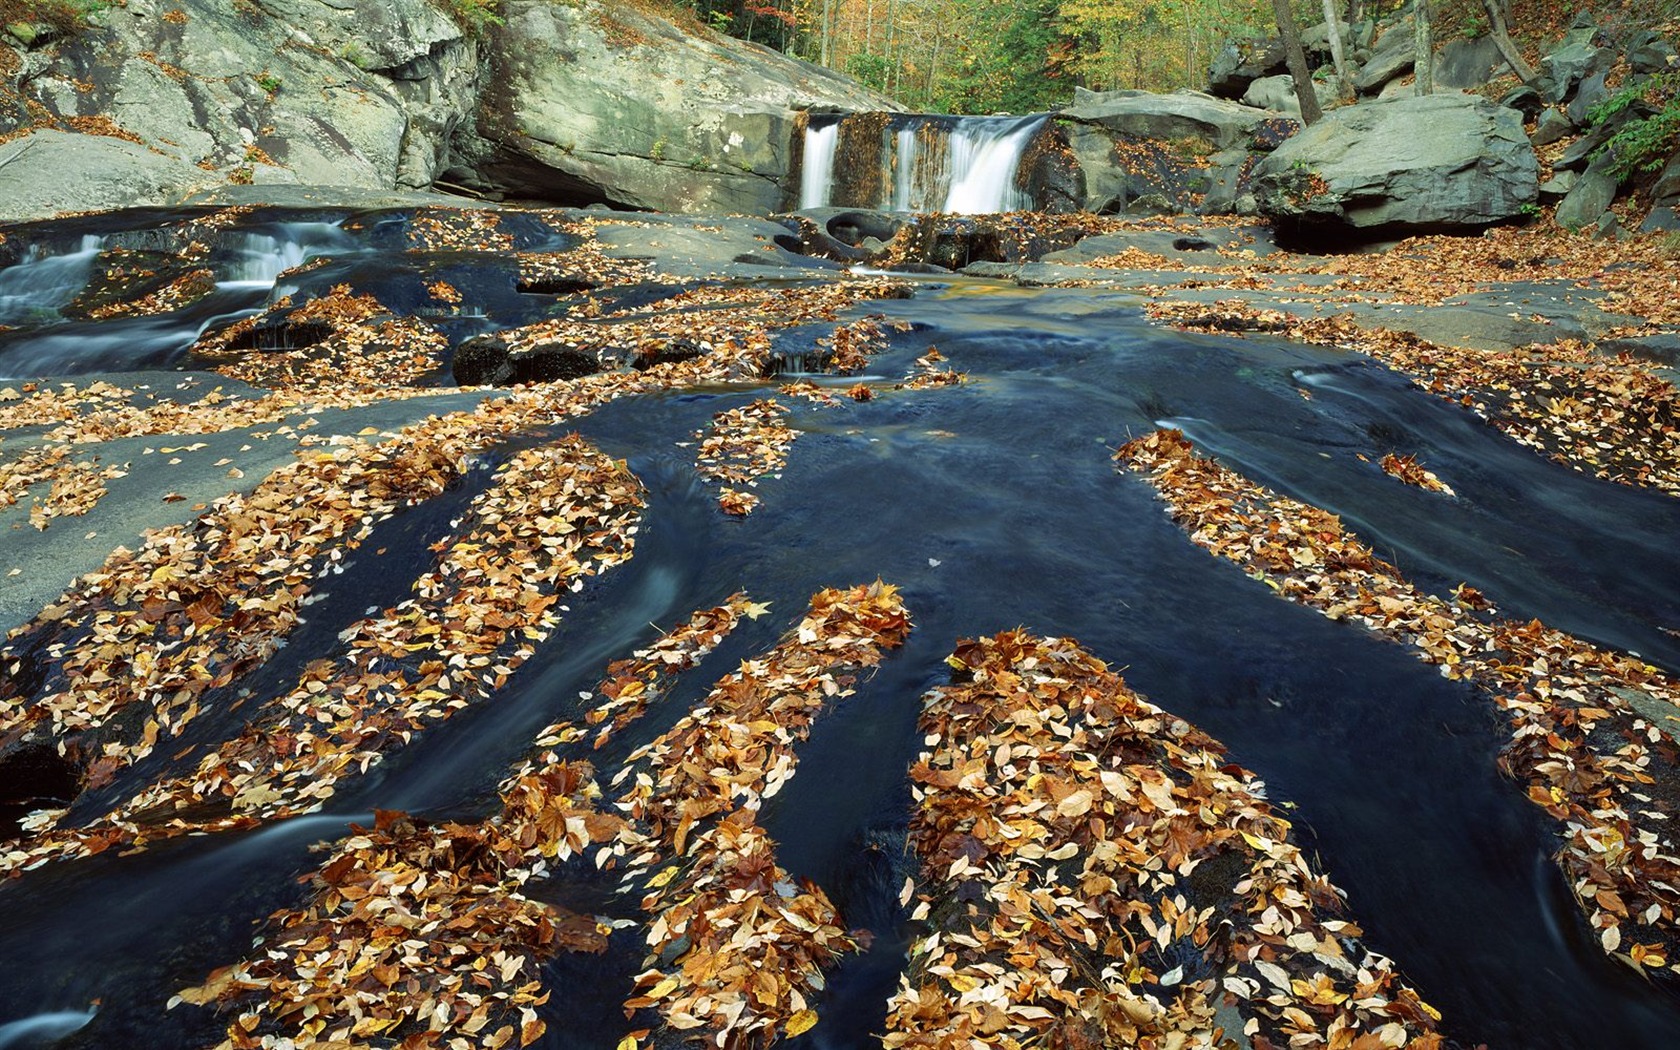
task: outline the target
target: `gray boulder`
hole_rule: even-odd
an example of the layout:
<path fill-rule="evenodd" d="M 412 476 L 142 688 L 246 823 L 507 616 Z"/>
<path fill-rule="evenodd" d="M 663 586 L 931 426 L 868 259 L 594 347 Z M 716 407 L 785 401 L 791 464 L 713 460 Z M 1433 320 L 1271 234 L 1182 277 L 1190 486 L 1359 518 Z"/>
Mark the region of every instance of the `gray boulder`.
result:
<path fill-rule="evenodd" d="M 880 111 L 900 108 L 842 76 L 755 45 L 686 33 L 627 4 L 605 4 L 590 0 L 571 5 L 542 0 L 508 0 L 501 8 L 506 24 L 495 32 L 490 49 L 497 73 L 486 90 L 477 138 L 461 177 L 505 193 L 669 211 L 771 212 L 783 206 L 801 109 Z"/>
<path fill-rule="evenodd" d="M 1652 188 L 1652 200 L 1659 206 L 1680 204 L 1680 152 L 1670 158 L 1659 174 Z"/>
<path fill-rule="evenodd" d="M 1532 144 L 1538 147 L 1558 141 L 1572 133 L 1575 127 L 1565 114 L 1556 108 L 1549 107 L 1542 110 L 1538 116 L 1535 131 L 1531 137 Z"/>
<path fill-rule="evenodd" d="M 1101 127 L 1108 132 L 1142 138 L 1168 140 L 1200 138 L 1221 149 L 1245 143 L 1263 120 L 1278 115 L 1258 111 L 1254 108 L 1199 92 L 1189 91 L 1161 94 L 1129 92 L 1086 93 L 1081 101 L 1061 113 L 1064 120 Z"/>
<path fill-rule="evenodd" d="M 1457 38 L 1448 42 L 1438 50 L 1434 58 L 1433 75 L 1437 89 L 1467 90 L 1485 85 L 1504 65 L 1504 60 L 1492 38 L 1487 36 L 1471 39 Z"/>
<path fill-rule="evenodd" d="M 1625 53 L 1630 66 L 1635 73 L 1654 73 L 1663 72 L 1680 67 L 1680 54 L 1673 45 L 1652 30 L 1640 30 L 1628 43 Z"/>
<path fill-rule="evenodd" d="M 1664 206 L 1652 208 L 1640 227 L 1640 232 L 1680 232 L 1680 211 L 1673 207 Z"/>
<path fill-rule="evenodd" d="M 1354 79 L 1354 87 L 1360 94 L 1372 94 L 1378 92 L 1391 81 L 1414 69 L 1415 54 L 1410 26 L 1412 21 L 1408 18 L 1390 27 L 1378 41 L 1375 49 Z"/>
<path fill-rule="evenodd" d="M 1582 80 L 1576 89 L 1574 97 L 1568 104 L 1565 111 L 1571 122 L 1578 127 L 1588 127 L 1590 120 L 1590 115 L 1593 109 L 1610 95 L 1610 91 L 1606 84 L 1606 73 L 1600 72 Z"/>
<path fill-rule="evenodd" d="M 171 203 L 200 188 L 223 181 L 221 177 L 178 158 L 157 154 L 137 144 L 111 137 L 42 130 L 0 146 L 0 222 L 29 220 L 71 210 L 93 210 Z"/>
<path fill-rule="evenodd" d="M 1252 82 L 1241 100 L 1246 105 L 1282 114 L 1296 120 L 1300 119 L 1300 105 L 1292 77 L 1287 74 L 1260 78 Z M 1314 92 L 1322 109 L 1327 109 L 1339 100 L 1339 81 L 1334 76 L 1313 81 Z"/>
<path fill-rule="evenodd" d="M 1557 103 L 1570 98 L 1575 88 L 1583 79 L 1609 68 L 1616 58 L 1613 50 L 1597 46 L 1598 31 L 1589 25 L 1570 30 L 1558 48 L 1541 58 L 1537 87 L 1548 102 Z"/>
<path fill-rule="evenodd" d="M 1621 180 L 1609 171 L 1611 161 L 1607 156 L 1601 155 L 1592 161 L 1575 181 L 1557 208 L 1554 219 L 1558 225 L 1570 229 L 1581 229 L 1593 226 L 1604 216 L 1614 199 Z"/>
<path fill-rule="evenodd" d="M 1542 204 L 1554 204 L 1566 197 L 1580 179 L 1579 173 L 1564 170 L 1555 172 L 1553 176 L 1540 184 L 1538 201 Z"/>
<path fill-rule="evenodd" d="M 1282 72 L 1286 69 L 1286 57 L 1281 38 L 1273 37 L 1228 41 L 1216 55 L 1208 70 L 1208 92 L 1218 97 L 1230 99 L 1241 99 L 1251 81 Z"/>
<path fill-rule="evenodd" d="M 1484 226 L 1516 218 L 1538 196 L 1538 163 L 1523 130 L 1521 114 L 1473 96 L 1435 95 L 1371 102 L 1335 110 L 1285 142 L 1255 167 L 1254 188 L 1262 213 L 1282 220 L 1369 233 Z"/>

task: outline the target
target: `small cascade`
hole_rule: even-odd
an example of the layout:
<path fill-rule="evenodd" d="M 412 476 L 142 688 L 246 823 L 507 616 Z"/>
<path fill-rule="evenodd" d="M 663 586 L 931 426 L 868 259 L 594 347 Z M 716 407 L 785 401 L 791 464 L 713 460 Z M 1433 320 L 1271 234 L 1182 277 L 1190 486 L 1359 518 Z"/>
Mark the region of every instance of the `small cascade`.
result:
<path fill-rule="evenodd" d="M 979 214 L 1027 209 L 1035 206 L 1022 165 L 1034 144 L 1048 129 L 1048 116 L 1041 114 L 1018 117 L 980 117 L 869 113 L 813 117 L 807 125 L 799 199 L 801 208 L 850 207 L 892 211 Z"/>
<path fill-rule="evenodd" d="M 286 223 L 274 228 L 274 234 L 242 233 L 230 236 L 222 246 L 225 257 L 221 272 L 223 283 L 250 286 L 273 286 L 282 272 L 295 268 L 323 255 L 357 250 L 359 246 L 353 237 L 338 226 L 330 223 Z"/>
<path fill-rule="evenodd" d="M 103 238 L 93 235 L 84 235 L 76 251 L 57 255 L 48 255 L 33 247 L 20 262 L 0 270 L 0 324 L 13 325 L 37 324 L 57 319 L 60 308 L 71 302 L 90 280 L 95 259 L 104 246 Z"/>

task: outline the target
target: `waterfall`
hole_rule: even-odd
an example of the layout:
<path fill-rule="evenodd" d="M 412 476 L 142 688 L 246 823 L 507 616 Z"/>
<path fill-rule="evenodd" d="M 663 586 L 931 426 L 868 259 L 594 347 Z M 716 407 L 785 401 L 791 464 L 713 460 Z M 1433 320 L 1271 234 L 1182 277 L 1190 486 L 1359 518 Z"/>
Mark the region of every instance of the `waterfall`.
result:
<path fill-rule="evenodd" d="M 1021 159 L 1029 144 L 1046 120 L 1042 115 L 1022 118 L 970 118 L 953 127 L 950 134 L 950 166 L 953 173 L 943 212 L 971 214 L 1021 210 L 1031 206 L 1029 195 L 1015 184 Z"/>
<path fill-rule="evenodd" d="M 900 211 L 933 211 L 968 214 L 991 213 L 1032 208 L 1034 201 L 1021 185 L 1021 161 L 1033 143 L 1047 127 L 1047 114 L 1018 117 L 969 117 L 869 113 L 830 118 L 807 126 L 799 200 L 801 209 L 834 206 Z"/>
<path fill-rule="evenodd" d="M 832 191 L 833 162 L 839 139 L 840 120 L 819 127 L 807 125 L 804 143 L 800 207 L 806 209 L 826 206 Z"/>

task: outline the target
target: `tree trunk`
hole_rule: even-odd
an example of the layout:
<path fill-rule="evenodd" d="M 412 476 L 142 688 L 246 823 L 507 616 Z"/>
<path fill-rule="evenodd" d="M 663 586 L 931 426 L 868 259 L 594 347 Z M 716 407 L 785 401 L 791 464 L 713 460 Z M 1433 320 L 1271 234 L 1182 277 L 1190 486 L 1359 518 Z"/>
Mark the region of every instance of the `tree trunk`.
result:
<path fill-rule="evenodd" d="M 1274 12 L 1280 34 L 1286 49 L 1287 62 L 1295 87 L 1301 110 L 1303 123 L 1309 125 L 1321 119 L 1322 114 L 1308 69 L 1299 31 L 1290 6 L 1290 0 L 1273 0 Z"/>
<path fill-rule="evenodd" d="M 1326 20 L 1326 25 L 1334 66 L 1338 80 L 1338 96 L 1344 101 L 1351 101 L 1353 89 L 1353 75 L 1347 59 L 1347 51 L 1342 32 L 1343 24 L 1337 14 L 1335 0 L 1322 0 L 1322 7 Z"/>
<path fill-rule="evenodd" d="M 885 54 L 887 65 L 882 77 L 885 92 L 890 95 L 894 93 L 899 82 L 898 73 L 896 41 L 896 0 L 887 0 Z"/>
<path fill-rule="evenodd" d="M 832 34 L 833 0 L 824 0 L 820 16 L 819 41 L 819 64 L 825 67 L 830 67 L 831 58 Z"/>
<path fill-rule="evenodd" d="M 1429 0 L 1415 0 L 1414 6 L 1415 52 L 1414 70 L 1416 94 L 1421 96 L 1433 94 L 1433 40 L 1431 14 Z"/>
<path fill-rule="evenodd" d="M 1514 44 L 1509 35 L 1502 0 L 1484 0 L 1484 4 L 1489 16 L 1492 28 L 1490 34 L 1502 56 L 1513 71 L 1524 83 L 1532 85 L 1536 77 L 1536 71 L 1528 64 Z"/>

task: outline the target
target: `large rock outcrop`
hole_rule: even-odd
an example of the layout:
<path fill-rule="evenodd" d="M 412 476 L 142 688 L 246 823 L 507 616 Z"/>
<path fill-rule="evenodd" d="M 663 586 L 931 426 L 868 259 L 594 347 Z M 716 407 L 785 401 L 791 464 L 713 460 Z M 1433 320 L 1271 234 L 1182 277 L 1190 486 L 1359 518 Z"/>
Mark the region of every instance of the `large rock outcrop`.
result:
<path fill-rule="evenodd" d="M 1074 104 L 1058 113 L 1058 120 L 1085 179 L 1085 210 L 1101 213 L 1132 211 L 1183 211 L 1199 207 L 1206 197 L 1218 199 L 1212 211 L 1228 211 L 1238 193 L 1256 137 L 1274 136 L 1279 123 L 1293 126 L 1280 114 L 1188 90 L 1165 95 L 1137 91 L 1091 92 L 1076 88 Z"/>
<path fill-rule="evenodd" d="M 271 0 L 250 4 L 213 0 L 131 0 L 98 13 L 87 27 L 72 34 L 30 25 L 0 26 L 0 221 L 38 218 L 60 210 L 172 203 L 192 191 L 230 183 L 333 185 L 380 191 L 428 188 L 442 177 L 484 191 L 580 205 L 596 201 L 668 211 L 771 211 L 783 205 L 801 108 L 881 110 L 893 105 L 846 78 L 737 40 L 682 30 L 627 5 L 591 1 L 506 0 L 506 26 L 468 33 L 433 0 Z"/>
<path fill-rule="evenodd" d="M 1384 234 L 1483 226 L 1515 219 L 1538 197 L 1538 163 L 1524 131 L 1520 112 L 1471 96 L 1437 95 L 1376 101 L 1332 111 L 1324 119 L 1293 136 L 1256 166 L 1253 183 L 1262 214 L 1303 225 L 1369 234 Z"/>
<path fill-rule="evenodd" d="M 688 33 L 625 4 L 559 4 L 546 0 L 511 0 L 502 7 L 507 23 L 495 31 L 492 46 L 496 74 L 486 92 L 477 147 L 461 177 L 507 193 L 671 211 L 769 212 L 782 207 L 793 162 L 800 110 L 892 111 L 899 107 L 844 77 L 756 45 Z"/>
<path fill-rule="evenodd" d="M 0 170 L 0 219 L 31 218 L 47 200 L 75 207 L 165 203 L 187 183 L 228 182 L 326 183 L 385 188 L 428 186 L 446 163 L 451 137 L 475 104 L 481 70 L 476 43 L 427 0 L 373 0 L 341 6 L 321 0 L 269 0 L 261 8 L 208 0 L 134 0 L 101 12 L 89 27 L 60 39 L 23 25 L 0 36 L 0 134 L 32 132 L 27 164 L 62 168 L 68 183 L 47 194 L 21 186 L 21 167 Z M 145 161 L 126 145 L 160 158 Z"/>

